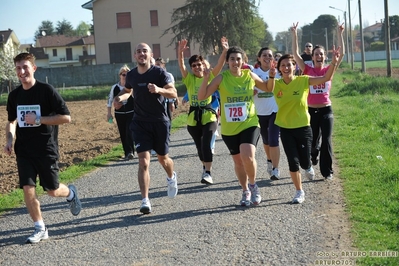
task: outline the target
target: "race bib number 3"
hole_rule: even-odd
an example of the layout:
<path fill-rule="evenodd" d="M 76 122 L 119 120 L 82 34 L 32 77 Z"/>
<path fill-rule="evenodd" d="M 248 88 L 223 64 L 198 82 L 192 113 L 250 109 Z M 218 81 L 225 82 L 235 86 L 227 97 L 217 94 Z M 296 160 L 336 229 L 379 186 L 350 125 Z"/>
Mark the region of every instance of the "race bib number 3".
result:
<path fill-rule="evenodd" d="M 28 124 L 25 122 L 25 118 L 26 114 L 31 113 L 37 114 L 36 115 L 37 117 L 41 117 L 40 106 L 41 105 L 18 105 L 17 110 L 17 119 L 19 127 L 37 127 L 41 125 L 29 124 Z"/>
<path fill-rule="evenodd" d="M 225 114 L 227 123 L 228 122 L 241 122 L 246 120 L 248 115 L 247 108 L 247 104 L 244 102 L 239 102 L 235 103 L 226 103 L 224 106 Z"/>

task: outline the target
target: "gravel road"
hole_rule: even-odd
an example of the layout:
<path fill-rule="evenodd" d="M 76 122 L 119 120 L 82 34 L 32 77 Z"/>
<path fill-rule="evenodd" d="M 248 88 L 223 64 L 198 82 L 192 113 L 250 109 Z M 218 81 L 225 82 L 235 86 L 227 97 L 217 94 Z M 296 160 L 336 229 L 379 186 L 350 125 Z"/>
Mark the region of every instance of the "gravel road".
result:
<path fill-rule="evenodd" d="M 137 181 L 138 159 L 127 162 L 112 162 L 75 181 L 84 208 L 78 217 L 71 216 L 65 200 L 44 196 L 40 198 L 44 219 L 49 230 L 49 239 L 36 244 L 24 244 L 25 239 L 33 232 L 33 225 L 24 205 L 0 216 L 0 265 L 201 265 L 315 265 L 319 259 L 327 259 L 334 252 L 353 250 L 349 233 L 349 223 L 344 211 L 341 184 L 337 177 L 333 182 L 324 182 L 316 167 L 316 181 L 302 181 L 307 198 L 302 205 L 290 204 L 295 191 L 289 175 L 286 158 L 282 150 L 280 167 L 282 180 L 270 181 L 266 171 L 266 158 L 260 141 L 257 149 L 258 175 L 257 180 L 263 199 L 259 206 L 246 208 L 239 206 L 241 191 L 233 170 L 233 163 L 221 138 L 217 139 L 213 171 L 214 185 L 206 186 L 200 183 L 202 168 L 196 154 L 195 146 L 186 130 L 182 129 L 171 135 L 170 154 L 174 161 L 179 183 L 179 193 L 175 199 L 167 199 L 165 173 L 154 156 L 151 160 L 150 170 L 151 180 L 150 196 L 153 213 L 143 216 L 139 211 L 141 199 Z"/>

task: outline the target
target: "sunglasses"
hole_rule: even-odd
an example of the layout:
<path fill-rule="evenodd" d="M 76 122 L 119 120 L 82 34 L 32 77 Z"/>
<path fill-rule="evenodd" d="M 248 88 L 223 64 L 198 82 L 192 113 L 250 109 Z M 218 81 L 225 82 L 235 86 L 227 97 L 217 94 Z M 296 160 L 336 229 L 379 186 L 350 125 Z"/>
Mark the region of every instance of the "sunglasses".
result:
<path fill-rule="evenodd" d="M 313 47 L 311 45 L 306 45 L 305 47 L 309 48 Z"/>
<path fill-rule="evenodd" d="M 196 64 L 192 64 L 191 67 L 193 68 L 197 67 L 201 67 L 203 65 L 200 63 Z"/>
<path fill-rule="evenodd" d="M 120 74 L 121 76 L 126 77 L 126 74 Z"/>

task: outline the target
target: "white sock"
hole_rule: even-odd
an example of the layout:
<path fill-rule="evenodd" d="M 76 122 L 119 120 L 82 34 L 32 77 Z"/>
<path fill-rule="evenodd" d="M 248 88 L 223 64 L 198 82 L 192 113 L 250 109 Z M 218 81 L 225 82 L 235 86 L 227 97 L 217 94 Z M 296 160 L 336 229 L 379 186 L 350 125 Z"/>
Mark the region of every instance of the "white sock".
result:
<path fill-rule="evenodd" d="M 74 197 L 75 196 L 73 190 L 70 189 L 70 191 L 69 189 L 70 193 L 68 197 L 67 198 L 68 201 L 71 201 Z"/>
<path fill-rule="evenodd" d="M 34 222 L 34 224 L 35 228 L 39 228 L 41 230 L 45 230 L 45 225 L 43 220 L 38 221 Z"/>

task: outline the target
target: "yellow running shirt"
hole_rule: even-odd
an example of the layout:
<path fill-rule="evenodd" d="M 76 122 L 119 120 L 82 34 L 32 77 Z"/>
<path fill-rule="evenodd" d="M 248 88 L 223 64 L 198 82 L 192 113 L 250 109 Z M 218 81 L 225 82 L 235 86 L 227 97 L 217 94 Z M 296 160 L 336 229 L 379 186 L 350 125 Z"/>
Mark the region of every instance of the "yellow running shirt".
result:
<path fill-rule="evenodd" d="M 309 76 L 303 75 L 305 76 L 295 76 L 293 80 L 288 84 L 285 83 L 282 78 L 280 79 L 276 79 L 274 91 L 273 91 L 276 102 L 278 106 L 278 110 L 275 121 L 275 124 L 282 128 L 292 129 L 297 128 L 305 127 L 310 125 L 310 116 L 308 112 L 307 98 L 309 93 Z"/>
<path fill-rule="evenodd" d="M 186 85 L 189 102 L 190 106 L 199 107 L 197 106 L 204 107 L 211 103 L 212 99 L 212 96 L 210 96 L 206 99 L 201 101 L 198 100 L 198 91 L 202 83 L 203 79 L 196 77 L 193 73 L 188 73 L 188 75 L 183 79 L 183 83 Z M 217 121 L 217 118 L 215 114 L 208 110 L 203 110 L 201 121 L 202 126 L 208 123 Z M 188 116 L 187 121 L 187 126 L 196 126 L 197 122 L 194 118 L 194 112 L 190 112 Z M 209 82 L 214 78 L 213 74 L 211 72 Z"/>
<path fill-rule="evenodd" d="M 220 104 L 221 112 L 221 135 L 231 136 L 236 135 L 248 128 L 255 126 L 259 126 L 258 120 L 253 99 L 255 82 L 250 75 L 250 70 L 242 70 L 242 75 L 238 77 L 232 75 L 228 69 L 221 74 L 223 79 L 219 87 L 221 106 Z"/>

